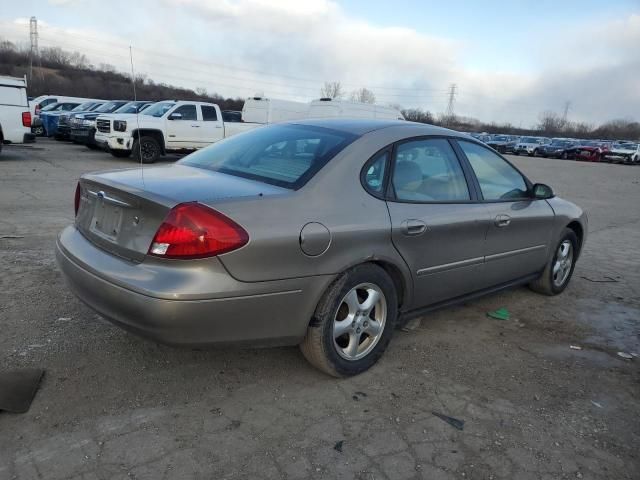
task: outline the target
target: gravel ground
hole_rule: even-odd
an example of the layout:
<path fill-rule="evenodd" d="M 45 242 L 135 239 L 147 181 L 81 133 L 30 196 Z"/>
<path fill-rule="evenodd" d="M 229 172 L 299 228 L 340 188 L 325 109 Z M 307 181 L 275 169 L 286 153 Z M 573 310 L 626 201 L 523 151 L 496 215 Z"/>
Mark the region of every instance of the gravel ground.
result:
<path fill-rule="evenodd" d="M 296 348 L 250 350 L 220 349 L 198 351 L 166 347 L 135 337 L 109 324 L 78 301 L 65 286 L 54 262 L 54 236 L 73 219 L 73 194 L 78 175 L 94 170 L 132 166 L 132 162 L 69 144 L 43 140 L 33 147 L 5 147 L 0 156 L 0 368 L 41 367 L 47 370 L 30 412 L 20 415 L 0 413 L 0 479 L 185 479 L 189 478 L 492 479 L 640 479 L 640 358 L 624 361 L 616 352 L 640 352 L 640 168 L 521 157 L 512 158 L 533 180 L 551 184 L 558 194 L 581 205 L 590 213 L 588 242 L 567 291 L 551 299 L 521 288 L 428 315 L 411 332 L 398 331 L 381 362 L 364 375 L 344 380 L 331 379 L 309 366 Z M 502 307 L 510 309 L 511 321 L 488 319 L 485 312 Z M 433 410 L 465 421 L 460 431 L 432 414 Z"/>

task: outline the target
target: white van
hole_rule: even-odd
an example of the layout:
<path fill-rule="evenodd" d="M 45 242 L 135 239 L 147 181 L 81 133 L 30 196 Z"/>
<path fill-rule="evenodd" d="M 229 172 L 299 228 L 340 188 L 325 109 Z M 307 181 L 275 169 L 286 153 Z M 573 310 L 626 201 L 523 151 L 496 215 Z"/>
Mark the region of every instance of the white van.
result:
<path fill-rule="evenodd" d="M 392 107 L 383 106 L 379 105 L 326 98 L 322 98 L 309 103 L 309 107 L 308 118 L 364 118 L 406 120 L 400 111 Z"/>
<path fill-rule="evenodd" d="M 265 98 L 259 95 L 246 99 L 242 111 L 242 121 L 249 123 L 256 123 L 265 124 L 306 118 L 309 107 L 308 103 L 284 100 Z"/>
<path fill-rule="evenodd" d="M 3 144 L 12 143 L 25 143 L 34 141 L 35 137 L 30 131 L 31 123 L 31 115 L 29 108 L 27 97 L 27 84 L 26 77 L 20 78 L 4 76 L 0 76 L 0 151 Z"/>
<path fill-rule="evenodd" d="M 48 105 L 53 103 L 74 102 L 79 103 L 83 103 L 91 101 L 99 101 L 96 99 L 85 98 L 79 97 L 73 97 L 58 95 L 44 95 L 32 99 L 29 103 L 30 110 L 32 117 L 38 116 L 41 109 Z"/>

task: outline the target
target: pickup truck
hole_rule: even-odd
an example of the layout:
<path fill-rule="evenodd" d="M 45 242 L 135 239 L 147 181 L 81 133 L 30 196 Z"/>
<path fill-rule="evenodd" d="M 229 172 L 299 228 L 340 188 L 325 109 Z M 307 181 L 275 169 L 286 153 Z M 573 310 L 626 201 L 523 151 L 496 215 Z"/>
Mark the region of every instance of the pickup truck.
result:
<path fill-rule="evenodd" d="M 97 120 L 95 140 L 97 145 L 110 152 L 114 157 L 129 157 L 132 153 L 137 160 L 146 163 L 154 163 L 160 156 L 170 152 L 192 151 L 205 147 L 222 139 L 258 127 L 262 124 L 239 122 L 224 122 L 221 110 L 217 104 L 192 101 L 166 101 L 155 103 L 137 115 L 111 115 Z"/>
<path fill-rule="evenodd" d="M 26 90 L 27 86 L 26 78 L 18 78 L 14 77 L 0 76 L 0 152 L 3 144 L 14 143 L 25 143 L 34 141 L 35 137 L 30 131 L 31 123 L 31 114 L 28 103 Z"/>

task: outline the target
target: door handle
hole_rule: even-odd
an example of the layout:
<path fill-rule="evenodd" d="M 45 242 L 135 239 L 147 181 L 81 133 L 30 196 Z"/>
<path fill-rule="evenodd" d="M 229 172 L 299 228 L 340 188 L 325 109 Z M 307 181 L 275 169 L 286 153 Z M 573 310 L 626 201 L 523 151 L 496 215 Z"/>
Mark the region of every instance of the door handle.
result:
<path fill-rule="evenodd" d="M 511 221 L 511 217 L 507 215 L 503 214 L 499 215 L 497 215 L 494 222 L 497 227 L 505 227 L 509 225 Z"/>
<path fill-rule="evenodd" d="M 223 127 L 219 125 L 217 125 L 216 124 L 215 128 L 219 129 Z"/>
<path fill-rule="evenodd" d="M 200 126 L 198 125 L 191 125 L 192 128 L 200 128 Z"/>
<path fill-rule="evenodd" d="M 420 220 L 413 219 L 409 219 L 402 222 L 402 231 L 404 235 L 411 236 L 415 236 L 423 234 L 427 229 L 426 223 Z"/>

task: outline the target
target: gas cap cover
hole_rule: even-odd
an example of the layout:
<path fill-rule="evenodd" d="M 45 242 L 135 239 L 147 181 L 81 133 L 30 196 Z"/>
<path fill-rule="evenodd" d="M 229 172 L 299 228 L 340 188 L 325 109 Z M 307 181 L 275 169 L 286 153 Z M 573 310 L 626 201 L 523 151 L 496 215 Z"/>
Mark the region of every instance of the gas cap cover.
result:
<path fill-rule="evenodd" d="M 301 231 L 299 240 L 302 251 L 307 255 L 312 256 L 318 256 L 324 253 L 329 247 L 331 240 L 331 235 L 329 230 L 323 224 L 316 222 L 310 222 L 303 226 Z"/>

